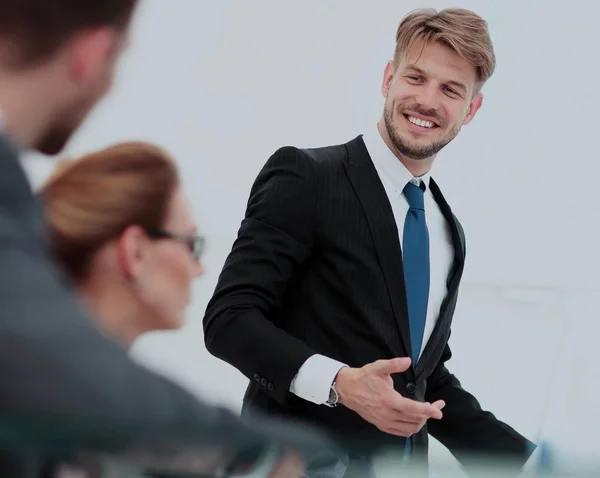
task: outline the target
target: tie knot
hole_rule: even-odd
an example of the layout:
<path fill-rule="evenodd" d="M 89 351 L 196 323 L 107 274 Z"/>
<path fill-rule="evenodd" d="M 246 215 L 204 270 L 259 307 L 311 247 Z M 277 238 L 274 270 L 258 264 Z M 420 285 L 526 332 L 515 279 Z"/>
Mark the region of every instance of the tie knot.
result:
<path fill-rule="evenodd" d="M 424 210 L 424 190 L 420 187 L 410 182 L 406 184 L 403 192 L 409 204 L 410 209 Z"/>

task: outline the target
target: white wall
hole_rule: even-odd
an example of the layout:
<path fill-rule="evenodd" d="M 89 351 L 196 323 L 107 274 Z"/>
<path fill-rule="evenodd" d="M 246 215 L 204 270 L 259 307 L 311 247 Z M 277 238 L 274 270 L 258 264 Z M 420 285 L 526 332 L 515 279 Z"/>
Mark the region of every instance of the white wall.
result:
<path fill-rule="evenodd" d="M 600 5 L 582 0 L 569 2 L 524 0 L 464 0 L 458 6 L 474 9 L 488 20 L 498 59 L 497 71 L 485 88 L 485 102 L 477 117 L 438 158 L 434 172 L 451 205 L 464 224 L 468 238 L 468 261 L 451 343 L 455 354 L 451 365 L 464 384 L 479 396 L 482 403 L 534 440 L 543 422 L 545 433 L 560 441 L 556 417 L 569 400 L 579 399 L 583 370 L 556 359 L 566 339 L 564 326 L 577 323 L 585 331 L 588 323 L 595 322 L 595 297 L 600 289 L 596 200 L 598 106 L 596 34 Z M 380 81 L 385 63 L 392 55 L 395 30 L 402 15 L 423 2 L 382 0 L 363 2 L 305 0 L 301 2 L 225 0 L 214 2 L 194 0 L 144 0 L 133 33 L 131 50 L 123 61 L 116 88 L 73 140 L 66 154 L 73 155 L 125 139 L 148 139 L 161 144 L 177 156 L 201 227 L 210 238 L 206 275 L 198 284 L 188 324 L 181 332 L 148 336 L 136 346 L 136 356 L 208 397 L 237 407 L 246 382 L 237 371 L 209 356 L 203 346 L 201 319 L 221 266 L 235 236 L 252 181 L 269 155 L 281 145 L 314 146 L 344 142 L 374 126 L 381 112 Z M 27 164 L 36 183 L 43 180 L 53 163 L 32 156 Z M 433 449 L 434 463 L 443 464 L 447 456 L 439 447 Z M 438 8 L 458 5 L 453 2 L 431 1 L 426 5 Z M 584 357 L 594 360 L 590 346 Z M 564 375 L 556 377 L 559 364 Z"/>

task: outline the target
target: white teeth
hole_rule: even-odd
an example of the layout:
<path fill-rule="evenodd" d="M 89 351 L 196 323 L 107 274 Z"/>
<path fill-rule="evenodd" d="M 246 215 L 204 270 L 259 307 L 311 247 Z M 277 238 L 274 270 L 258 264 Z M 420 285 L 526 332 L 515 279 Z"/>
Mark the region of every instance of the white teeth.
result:
<path fill-rule="evenodd" d="M 414 124 L 424 127 L 429 128 L 431 128 L 436 125 L 433 122 L 420 119 L 412 116 L 408 116 L 409 121 Z"/>

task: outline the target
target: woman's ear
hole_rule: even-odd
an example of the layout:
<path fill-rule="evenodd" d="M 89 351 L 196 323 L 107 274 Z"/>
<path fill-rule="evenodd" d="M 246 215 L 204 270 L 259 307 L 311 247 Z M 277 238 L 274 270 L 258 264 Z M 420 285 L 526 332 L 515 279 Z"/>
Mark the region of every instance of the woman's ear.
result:
<path fill-rule="evenodd" d="M 119 265 L 125 277 L 134 283 L 137 283 L 142 275 L 148 253 L 149 239 L 143 229 L 138 226 L 128 226 L 122 233 L 118 240 L 117 248 L 118 254 L 117 254 Z"/>

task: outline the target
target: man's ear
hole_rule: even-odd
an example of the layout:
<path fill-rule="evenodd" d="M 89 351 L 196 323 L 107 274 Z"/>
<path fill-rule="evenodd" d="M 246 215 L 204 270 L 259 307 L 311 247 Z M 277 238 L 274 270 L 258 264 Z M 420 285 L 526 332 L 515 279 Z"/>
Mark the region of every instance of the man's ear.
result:
<path fill-rule="evenodd" d="M 468 112 L 463 122 L 463 125 L 467 125 L 471 122 L 482 105 L 483 99 L 483 94 L 478 92 L 471 101 Z"/>
<path fill-rule="evenodd" d="M 386 65 L 383 76 L 381 91 L 384 98 L 387 97 L 393 81 L 396 68 L 394 62 L 390 60 Z"/>
<path fill-rule="evenodd" d="M 74 83 L 81 84 L 93 83 L 95 79 L 103 75 L 107 64 L 116 53 L 120 36 L 114 28 L 105 27 L 86 30 L 77 34 L 71 41 L 68 46 L 68 69 L 69 75 Z"/>

